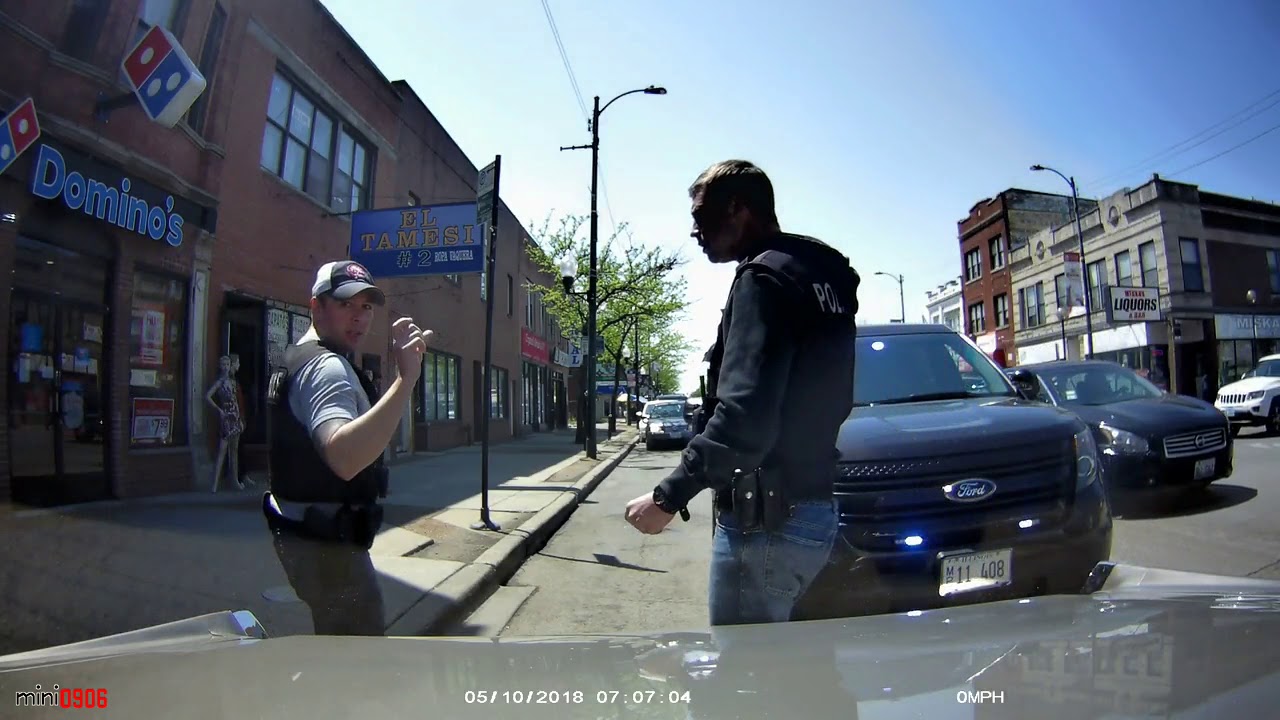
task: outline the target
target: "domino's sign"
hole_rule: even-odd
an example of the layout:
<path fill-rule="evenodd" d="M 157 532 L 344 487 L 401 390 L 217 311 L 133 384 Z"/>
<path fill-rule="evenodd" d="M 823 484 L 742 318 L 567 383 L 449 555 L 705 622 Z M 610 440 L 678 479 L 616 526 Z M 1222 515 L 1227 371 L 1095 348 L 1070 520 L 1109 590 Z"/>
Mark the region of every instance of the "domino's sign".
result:
<path fill-rule="evenodd" d="M 41 133 L 35 108 L 33 101 L 29 97 L 0 121 L 0 174 L 9 168 L 24 151 L 37 141 Z"/>
<path fill-rule="evenodd" d="M 207 82 L 172 34 L 157 24 L 149 30 L 123 60 L 122 67 L 131 87 L 150 119 L 166 127 L 173 127 L 181 118 L 206 88 Z"/>

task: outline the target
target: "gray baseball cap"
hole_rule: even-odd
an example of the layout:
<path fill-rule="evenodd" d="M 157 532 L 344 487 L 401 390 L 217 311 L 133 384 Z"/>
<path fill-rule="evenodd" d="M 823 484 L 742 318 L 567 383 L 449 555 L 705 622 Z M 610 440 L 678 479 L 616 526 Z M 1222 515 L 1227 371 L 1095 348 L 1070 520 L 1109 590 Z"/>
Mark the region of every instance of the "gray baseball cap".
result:
<path fill-rule="evenodd" d="M 373 302 L 378 305 L 385 305 L 385 296 L 383 291 L 374 284 L 372 276 L 365 267 L 355 261 L 337 261 L 325 264 L 318 270 L 312 290 L 312 297 L 319 297 L 326 294 L 341 300 L 347 300 L 362 292 L 372 291 Z"/>

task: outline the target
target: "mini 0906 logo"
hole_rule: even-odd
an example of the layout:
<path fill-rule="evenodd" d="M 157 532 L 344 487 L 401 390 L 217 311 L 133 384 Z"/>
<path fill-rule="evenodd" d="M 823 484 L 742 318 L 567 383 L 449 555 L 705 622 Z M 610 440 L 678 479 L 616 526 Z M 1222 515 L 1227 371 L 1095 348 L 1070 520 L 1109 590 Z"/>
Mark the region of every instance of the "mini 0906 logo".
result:
<path fill-rule="evenodd" d="M 47 689 L 37 683 L 32 690 L 22 691 L 15 691 L 15 706 L 20 707 L 57 707 L 63 709 L 106 709 L 108 705 L 108 691 L 104 688 L 77 688 L 61 687 L 58 683 Z"/>

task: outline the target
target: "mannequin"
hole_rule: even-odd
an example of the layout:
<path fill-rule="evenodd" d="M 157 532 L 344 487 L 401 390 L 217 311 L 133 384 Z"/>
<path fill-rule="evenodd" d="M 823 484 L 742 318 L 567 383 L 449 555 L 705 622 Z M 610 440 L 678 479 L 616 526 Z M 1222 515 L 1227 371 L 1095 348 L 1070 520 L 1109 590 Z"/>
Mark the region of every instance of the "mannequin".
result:
<path fill-rule="evenodd" d="M 232 357 L 223 355 L 219 360 L 219 376 L 206 393 L 206 401 L 218 411 L 220 419 L 220 439 L 211 489 L 212 494 L 217 492 L 224 465 L 229 465 L 230 475 L 241 490 L 245 487 L 239 476 L 238 457 L 239 442 L 243 427 L 233 371 L 234 364 Z"/>
<path fill-rule="evenodd" d="M 243 389 L 238 380 L 240 368 L 240 355 L 231 353 L 231 380 L 234 385 L 238 408 L 240 412 L 242 431 L 247 430 L 250 419 L 249 414 L 249 407 L 246 401 Z M 247 465 L 244 461 L 244 445 L 238 441 L 236 445 L 238 451 L 236 457 L 237 461 L 236 468 L 239 473 L 240 482 L 245 486 L 254 486 L 246 470 Z"/>

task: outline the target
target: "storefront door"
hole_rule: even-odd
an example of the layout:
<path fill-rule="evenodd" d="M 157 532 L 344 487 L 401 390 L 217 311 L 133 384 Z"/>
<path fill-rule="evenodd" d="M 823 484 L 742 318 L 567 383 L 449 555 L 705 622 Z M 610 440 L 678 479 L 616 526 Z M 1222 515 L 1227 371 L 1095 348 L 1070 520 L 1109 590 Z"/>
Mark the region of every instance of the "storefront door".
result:
<path fill-rule="evenodd" d="M 105 468 L 106 441 L 103 384 L 106 321 L 104 308 L 58 297 L 15 289 L 11 298 L 10 339 L 9 439 L 12 494 L 15 502 L 43 506 L 104 499 L 111 495 Z"/>

